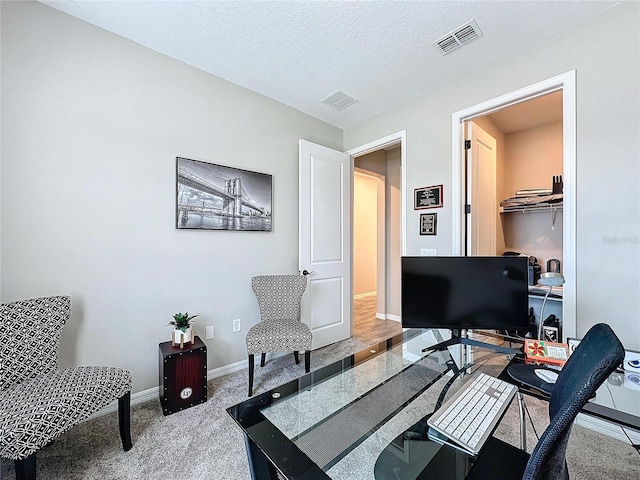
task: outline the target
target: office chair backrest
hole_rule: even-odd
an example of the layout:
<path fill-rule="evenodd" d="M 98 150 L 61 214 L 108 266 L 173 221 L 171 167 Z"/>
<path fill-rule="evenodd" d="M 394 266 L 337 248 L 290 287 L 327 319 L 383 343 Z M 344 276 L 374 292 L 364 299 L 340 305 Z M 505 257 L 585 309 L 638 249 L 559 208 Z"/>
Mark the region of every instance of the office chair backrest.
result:
<path fill-rule="evenodd" d="M 605 324 L 596 324 L 589 330 L 562 369 L 552 391 L 549 404 L 550 424 L 541 437 L 533 451 L 526 468 L 523 480 L 553 480 L 569 478 L 565 459 L 566 448 L 573 422 L 579 412 L 600 386 L 608 377 L 624 360 L 624 347 L 609 326 Z"/>
<path fill-rule="evenodd" d="M 301 300 L 307 285 L 307 281 L 306 276 L 300 275 L 264 275 L 251 278 L 253 292 L 256 296 L 259 306 L 261 321 L 278 320 L 300 320 Z"/>

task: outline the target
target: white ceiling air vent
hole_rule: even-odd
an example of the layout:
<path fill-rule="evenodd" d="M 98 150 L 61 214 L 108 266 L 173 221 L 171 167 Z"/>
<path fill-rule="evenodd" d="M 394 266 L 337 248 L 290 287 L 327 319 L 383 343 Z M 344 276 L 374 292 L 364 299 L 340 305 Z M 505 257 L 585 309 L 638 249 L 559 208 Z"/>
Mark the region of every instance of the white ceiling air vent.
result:
<path fill-rule="evenodd" d="M 351 96 L 340 90 L 337 91 L 325 98 L 321 102 L 339 111 L 341 111 L 353 104 L 357 102 L 358 100 Z"/>
<path fill-rule="evenodd" d="M 482 32 L 475 21 L 471 20 L 466 24 L 456 29 L 435 42 L 434 43 L 443 55 L 445 55 L 478 37 L 482 36 Z"/>

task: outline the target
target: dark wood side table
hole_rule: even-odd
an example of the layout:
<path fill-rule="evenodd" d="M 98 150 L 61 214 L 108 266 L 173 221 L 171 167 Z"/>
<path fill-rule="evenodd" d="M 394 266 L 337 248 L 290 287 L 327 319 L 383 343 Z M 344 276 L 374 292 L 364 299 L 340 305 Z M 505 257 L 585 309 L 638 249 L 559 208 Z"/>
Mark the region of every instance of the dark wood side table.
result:
<path fill-rule="evenodd" d="M 207 355 L 206 346 L 199 337 L 195 335 L 195 341 L 185 345 L 182 349 L 178 346 L 173 347 L 170 341 L 159 344 L 159 392 L 161 405 L 165 416 L 207 401 Z"/>

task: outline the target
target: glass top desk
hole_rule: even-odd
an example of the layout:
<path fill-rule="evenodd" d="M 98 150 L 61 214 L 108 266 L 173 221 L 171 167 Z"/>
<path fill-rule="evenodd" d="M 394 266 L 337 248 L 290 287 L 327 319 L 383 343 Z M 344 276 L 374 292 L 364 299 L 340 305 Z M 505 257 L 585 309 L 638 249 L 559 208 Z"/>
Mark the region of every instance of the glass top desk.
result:
<path fill-rule="evenodd" d="M 428 440 L 425 418 L 465 383 L 469 373 L 481 371 L 497 377 L 501 375 L 510 361 L 518 361 L 514 356 L 481 347 L 467 347 L 464 358 L 456 360 L 449 351 L 423 352 L 424 348 L 435 345 L 440 337 L 437 331 L 410 329 L 399 335 L 227 409 L 244 431 L 252 479 L 320 479 L 349 480 L 430 478 L 429 471 L 450 472 L 451 479 L 464 479 L 474 459 L 457 449 Z M 623 410 L 623 425 L 640 430 L 640 390 L 626 389 L 614 379 L 613 388 L 593 399 L 600 404 L 595 414 L 603 418 L 617 421 L 615 414 Z M 629 393 L 630 403 L 622 409 L 616 400 Z M 469 367 L 461 370 L 458 363 Z"/>

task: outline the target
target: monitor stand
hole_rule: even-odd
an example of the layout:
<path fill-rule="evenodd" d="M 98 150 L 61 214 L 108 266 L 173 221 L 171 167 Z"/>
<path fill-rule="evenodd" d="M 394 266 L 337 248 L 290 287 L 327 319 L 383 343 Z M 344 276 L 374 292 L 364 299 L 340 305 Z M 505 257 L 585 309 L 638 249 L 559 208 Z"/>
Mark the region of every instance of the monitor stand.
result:
<path fill-rule="evenodd" d="M 445 349 L 450 346 L 461 344 L 471 346 L 476 346 L 493 350 L 499 353 L 511 355 L 520 353 L 521 350 L 471 339 L 463 335 L 463 331 L 466 332 L 466 330 L 458 329 L 451 329 L 451 338 L 432 346 L 422 349 L 422 352 L 440 351 Z"/>

